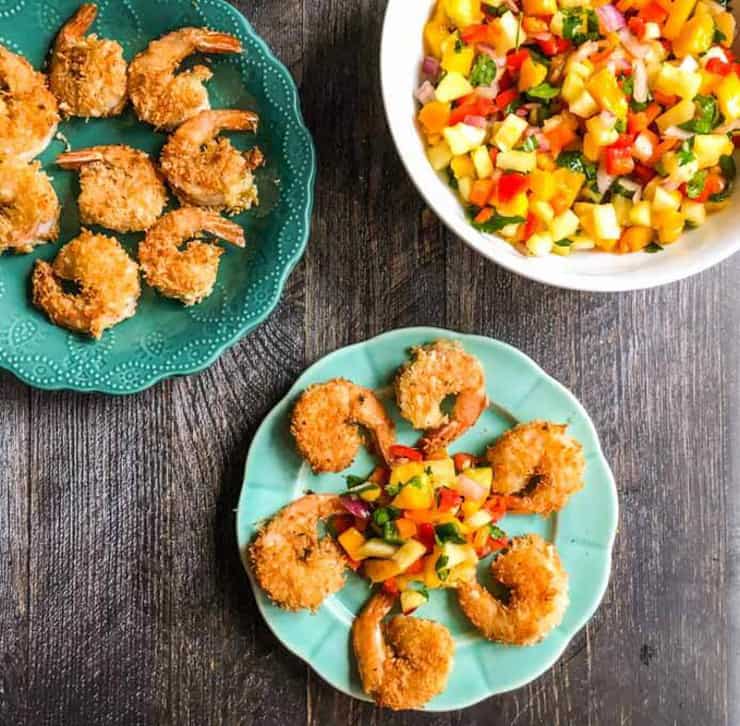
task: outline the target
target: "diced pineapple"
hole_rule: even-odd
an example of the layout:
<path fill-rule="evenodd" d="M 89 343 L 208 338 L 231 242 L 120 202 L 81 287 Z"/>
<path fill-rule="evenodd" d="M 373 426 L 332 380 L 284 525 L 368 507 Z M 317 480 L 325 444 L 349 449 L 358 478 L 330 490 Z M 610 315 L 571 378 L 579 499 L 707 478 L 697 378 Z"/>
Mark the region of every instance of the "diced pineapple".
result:
<path fill-rule="evenodd" d="M 448 43 L 445 48 L 441 63 L 442 68 L 446 71 L 459 73 L 467 77 L 471 71 L 475 55 L 474 47 L 470 46 L 466 46 L 456 50 L 455 43 Z"/>
<path fill-rule="evenodd" d="M 425 476 L 425 471 L 424 462 L 418 461 L 407 461 L 407 462 L 393 466 L 390 475 L 389 484 L 392 486 L 399 484 L 404 484 L 416 476 Z"/>
<path fill-rule="evenodd" d="M 678 210 L 681 203 L 682 195 L 677 191 L 668 191 L 658 185 L 655 190 L 655 194 L 652 203 L 652 210 L 655 215 L 666 210 Z"/>
<path fill-rule="evenodd" d="M 443 103 L 447 103 L 472 93 L 473 87 L 463 74 L 456 72 L 451 72 L 443 77 L 436 89 L 435 94 L 437 100 Z"/>
<path fill-rule="evenodd" d="M 447 15 L 457 27 L 464 27 L 479 23 L 483 20 L 483 14 L 481 8 L 481 0 L 443 0 L 444 9 Z"/>
<path fill-rule="evenodd" d="M 597 162 L 601 155 L 601 151 L 602 147 L 596 142 L 592 134 L 587 132 L 584 136 L 583 141 L 583 152 L 585 157 L 590 161 Z"/>
<path fill-rule="evenodd" d="M 585 175 L 564 167 L 560 167 L 553 172 L 558 195 L 562 197 L 564 202 L 564 206 L 568 208 L 572 206 L 585 181 Z"/>
<path fill-rule="evenodd" d="M 469 154 L 463 154 L 465 155 L 455 156 L 450 163 L 450 166 L 456 179 L 459 179 L 466 176 L 471 177 L 475 175 L 475 166 Z"/>
<path fill-rule="evenodd" d="M 540 233 L 536 233 L 529 237 L 525 242 L 527 249 L 531 255 L 538 257 L 546 256 L 551 253 L 554 243 L 553 236 L 548 232 L 542 232 Z"/>
<path fill-rule="evenodd" d="M 699 55 L 707 51 L 712 46 L 715 27 L 713 19 L 708 15 L 695 15 L 683 25 L 678 36 L 674 41 L 672 45 L 673 51 L 677 58 L 682 58 L 689 55 Z"/>
<path fill-rule="evenodd" d="M 449 146 L 445 140 L 433 146 L 427 148 L 427 156 L 432 166 L 436 171 L 440 171 L 446 168 L 450 163 L 453 157 L 452 153 Z"/>
<path fill-rule="evenodd" d="M 514 148 L 519 141 L 528 124 L 526 120 L 514 114 L 509 114 L 504 120 L 496 132 L 493 139 L 497 147 L 502 151 L 508 151 Z"/>
<path fill-rule="evenodd" d="M 526 192 L 522 192 L 513 196 L 512 199 L 506 202 L 499 202 L 496 206 L 499 213 L 505 216 L 517 216 L 526 217 L 528 211 L 529 203 Z M 501 230 L 502 234 L 503 234 L 505 230 Z M 515 234 L 516 230 L 512 233 Z"/>
<path fill-rule="evenodd" d="M 463 563 L 455 567 L 450 571 L 446 585 L 452 587 L 456 587 L 461 583 L 471 581 L 476 578 L 476 569 L 475 565 L 468 563 Z"/>
<path fill-rule="evenodd" d="M 484 500 L 475 501 L 466 499 L 461 505 L 461 511 L 466 519 L 469 517 L 479 510 L 480 510 L 484 502 Z"/>
<path fill-rule="evenodd" d="M 524 13 L 528 15 L 540 15 L 549 16 L 553 15 L 557 12 L 558 8 L 556 0 L 523 0 L 523 5 Z"/>
<path fill-rule="evenodd" d="M 692 160 L 682 164 L 679 155 L 674 152 L 668 152 L 662 156 L 663 167 L 667 175 L 676 183 L 684 183 L 691 179 L 698 170 L 699 166 L 696 160 Z"/>
<path fill-rule="evenodd" d="M 472 467 L 465 470 L 465 476 L 470 479 L 471 479 L 486 489 L 490 491 L 493 478 L 492 468 L 488 467 Z"/>
<path fill-rule="evenodd" d="M 601 240 L 607 240 L 618 239 L 621 234 L 621 229 L 617 219 L 616 211 L 612 203 L 595 205 L 592 214 L 593 214 L 594 230 L 597 237 Z"/>
<path fill-rule="evenodd" d="M 561 37 L 563 36 L 564 16 L 562 12 L 558 11 L 554 13 L 552 18 L 550 22 L 550 31 L 554 34 Z"/>
<path fill-rule="evenodd" d="M 356 551 L 359 556 L 354 559 L 373 558 L 389 559 L 398 551 L 398 547 L 389 543 L 382 539 L 378 538 L 372 538 L 365 541 L 362 545 L 358 547 Z"/>
<path fill-rule="evenodd" d="M 569 104 L 573 103 L 585 89 L 585 84 L 584 80 L 580 75 L 570 72 L 565 77 L 561 90 L 561 94 L 565 101 Z"/>
<path fill-rule="evenodd" d="M 498 54 L 504 55 L 509 51 L 517 47 L 517 42 L 520 46 L 526 42 L 526 35 L 520 25 L 520 21 L 511 11 L 507 11 L 499 18 L 491 24 L 499 31 L 497 35 L 496 50 Z"/>
<path fill-rule="evenodd" d="M 693 154 L 696 158 L 696 162 L 701 169 L 713 166 L 719 163 L 720 156 L 725 155 L 732 155 L 734 150 L 733 142 L 724 134 L 697 134 L 694 138 Z"/>
<path fill-rule="evenodd" d="M 587 118 L 594 115 L 599 111 L 599 107 L 592 95 L 585 89 L 574 101 L 569 104 L 569 110 L 574 114 L 583 118 Z"/>
<path fill-rule="evenodd" d="M 658 40 L 661 36 L 661 30 L 659 24 L 654 22 L 646 22 L 645 25 L 645 29 L 643 37 L 643 40 Z"/>
<path fill-rule="evenodd" d="M 486 129 L 480 128 L 463 123 L 459 123 L 451 127 L 446 127 L 443 131 L 443 135 L 448 144 L 451 151 L 455 156 L 463 155 L 482 145 L 486 136 Z"/>
<path fill-rule="evenodd" d="M 592 74 L 594 70 L 594 65 L 588 59 L 576 60 L 574 56 L 570 56 L 566 64 L 566 69 L 568 74 L 572 74 L 577 76 L 584 80 L 588 79 Z"/>
<path fill-rule="evenodd" d="M 338 541 L 351 559 L 356 560 L 364 559 L 359 551 L 365 542 L 365 537 L 355 527 L 351 527 L 342 532 L 338 537 Z"/>
<path fill-rule="evenodd" d="M 473 181 L 472 177 L 465 177 L 458 180 L 458 191 L 460 195 L 465 202 L 469 201 L 472 189 Z"/>
<path fill-rule="evenodd" d="M 698 71 L 702 79 L 702 83 L 699 92 L 702 95 L 708 95 L 715 92 L 716 88 L 722 80 L 723 76 L 709 72 L 703 68 Z"/>
<path fill-rule="evenodd" d="M 675 0 L 670 6 L 669 15 L 665 22 L 663 29 L 663 34 L 667 39 L 672 40 L 676 39 L 679 35 L 682 29 L 692 12 L 696 4 L 696 0 Z"/>
<path fill-rule="evenodd" d="M 610 112 L 621 118 L 625 118 L 628 110 L 628 104 L 624 93 L 617 83 L 614 75 L 607 67 L 592 76 L 587 83 L 587 89 L 601 108 Z"/>
<path fill-rule="evenodd" d="M 592 135 L 595 142 L 600 146 L 607 146 L 613 144 L 617 141 L 619 134 L 615 127 L 615 122 L 607 122 L 599 115 L 591 118 L 586 121 L 586 127 L 588 132 Z"/>
<path fill-rule="evenodd" d="M 642 200 L 634 204 L 633 204 L 629 212 L 629 223 L 636 226 L 651 227 L 651 205 L 649 201 L 645 200 Z"/>
<path fill-rule="evenodd" d="M 425 25 L 424 32 L 424 39 L 426 51 L 436 58 L 441 58 L 442 54 L 442 45 L 450 34 L 449 28 L 450 24 L 450 20 L 445 13 L 443 2 L 438 2 L 433 16 L 429 22 Z"/>
<path fill-rule="evenodd" d="M 555 217 L 553 207 L 548 202 L 540 200 L 535 200 L 530 202 L 529 209 L 534 215 L 546 225 L 550 225 Z"/>
<path fill-rule="evenodd" d="M 392 501 L 393 506 L 403 509 L 416 510 L 430 509 L 434 503 L 434 491 L 430 479 L 426 474 L 413 478 L 410 482 L 404 485 Z"/>
<path fill-rule="evenodd" d="M 485 509 L 479 509 L 479 510 L 464 520 L 464 523 L 472 532 L 490 523 L 493 519 L 491 514 Z"/>
<path fill-rule="evenodd" d="M 669 244 L 676 241 L 682 234 L 685 221 L 683 214 L 676 210 L 667 209 L 659 212 L 654 212 L 653 217 L 654 226 L 657 226 L 659 241 L 663 244 Z"/>
<path fill-rule="evenodd" d="M 498 154 L 496 158 L 496 167 L 503 170 L 515 171 L 523 173 L 527 173 L 533 171 L 536 167 L 536 152 L 533 151 L 529 152 L 512 150 L 510 151 L 503 151 Z"/>
<path fill-rule="evenodd" d="M 539 200 L 548 201 L 552 199 L 557 190 L 553 173 L 538 168 L 531 173 L 529 178 L 530 184 L 530 188 L 534 197 Z"/>
<path fill-rule="evenodd" d="M 400 595 L 400 601 L 401 609 L 404 615 L 408 615 L 428 602 L 428 595 L 424 592 L 417 590 L 403 590 Z"/>
<path fill-rule="evenodd" d="M 663 132 L 670 126 L 676 126 L 689 121 L 694 118 L 695 108 L 694 104 L 689 98 L 681 101 L 661 115 L 656 118 L 655 122 L 660 131 Z"/>
<path fill-rule="evenodd" d="M 693 99 L 698 93 L 702 83 L 702 79 L 699 73 L 687 71 L 680 68 L 669 63 L 664 63 L 654 81 L 653 85 L 654 89 L 668 95 L 677 95 L 684 99 Z"/>
<path fill-rule="evenodd" d="M 725 117 L 726 121 L 733 121 L 740 118 L 740 80 L 734 71 L 723 78 L 716 89 L 716 93 L 721 111 Z"/>
<path fill-rule="evenodd" d="M 629 213 L 632 206 L 631 200 L 621 195 L 615 194 L 612 198 L 612 203 L 614 206 L 618 223 L 622 226 L 627 226 L 629 223 Z"/>
<path fill-rule="evenodd" d="M 403 544 L 391 557 L 399 565 L 401 572 L 405 571 L 421 557 L 426 553 L 426 548 L 422 543 L 415 539 L 411 539 Z"/>
<path fill-rule="evenodd" d="M 387 559 L 367 559 L 363 565 L 364 573 L 373 583 L 382 582 L 401 573 L 398 563 L 393 560 Z"/>
<path fill-rule="evenodd" d="M 686 199 L 682 201 L 681 211 L 685 218 L 686 222 L 694 226 L 701 226 L 706 220 L 706 209 L 703 203 Z"/>
<path fill-rule="evenodd" d="M 552 237 L 554 241 L 559 241 L 563 239 L 572 237 L 576 232 L 580 225 L 580 221 L 577 215 L 571 209 L 567 209 L 563 212 L 554 218 L 550 224 L 550 229 Z"/>
<path fill-rule="evenodd" d="M 425 472 L 429 477 L 434 488 L 444 486 L 452 486 L 456 481 L 457 477 L 453 460 L 449 457 L 445 458 L 437 459 L 422 462 Z"/>
<path fill-rule="evenodd" d="M 473 150 L 471 154 L 473 164 L 478 178 L 482 179 L 490 177 L 493 172 L 493 165 L 490 154 L 487 147 L 481 146 Z"/>
<path fill-rule="evenodd" d="M 572 243 L 571 248 L 575 251 L 589 250 L 594 248 L 595 244 L 594 240 L 586 236 L 579 235 L 572 238 Z"/>
<path fill-rule="evenodd" d="M 524 61 L 521 67 L 518 85 L 519 91 L 525 91 L 538 85 L 546 79 L 548 71 L 547 66 L 532 60 L 530 55 Z"/>

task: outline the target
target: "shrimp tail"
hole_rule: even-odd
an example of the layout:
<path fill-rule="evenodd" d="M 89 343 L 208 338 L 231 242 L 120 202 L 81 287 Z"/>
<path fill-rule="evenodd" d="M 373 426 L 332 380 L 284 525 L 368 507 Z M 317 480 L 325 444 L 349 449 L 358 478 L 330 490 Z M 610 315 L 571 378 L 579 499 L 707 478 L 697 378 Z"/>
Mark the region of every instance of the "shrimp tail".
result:
<path fill-rule="evenodd" d="M 215 31 L 208 31 L 204 32 L 199 32 L 196 43 L 196 47 L 199 52 L 210 53 L 238 53 L 242 52 L 242 46 L 239 39 L 229 34 Z"/>
<path fill-rule="evenodd" d="M 104 155 L 98 150 L 90 148 L 91 149 L 81 149 L 60 154 L 56 160 L 57 165 L 66 170 L 77 170 L 86 164 L 98 161 L 103 161 Z"/>
<path fill-rule="evenodd" d="M 238 247 L 245 248 L 246 241 L 243 229 L 237 224 L 225 219 L 219 215 L 215 213 L 211 215 L 209 214 L 204 223 L 203 229 L 208 232 Z"/>
<path fill-rule="evenodd" d="M 98 14 L 98 7 L 93 3 L 86 3 L 81 5 L 75 13 L 65 25 L 61 29 L 59 35 L 59 42 L 62 44 L 72 42 L 84 36 L 93 24 Z"/>

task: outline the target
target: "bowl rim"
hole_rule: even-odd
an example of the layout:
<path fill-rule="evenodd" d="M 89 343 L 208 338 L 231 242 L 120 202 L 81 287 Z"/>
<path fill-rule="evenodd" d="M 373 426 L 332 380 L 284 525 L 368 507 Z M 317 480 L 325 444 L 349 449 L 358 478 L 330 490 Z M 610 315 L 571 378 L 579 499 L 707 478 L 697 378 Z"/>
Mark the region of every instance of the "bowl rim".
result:
<path fill-rule="evenodd" d="M 510 244 L 497 235 L 483 235 L 470 226 L 465 220 L 453 219 L 441 213 L 433 202 L 415 165 L 411 163 L 403 149 L 400 125 L 391 110 L 394 105 L 386 80 L 398 69 L 394 62 L 389 30 L 395 10 L 409 0 L 388 0 L 384 15 L 380 47 L 380 72 L 381 92 L 386 119 L 396 150 L 409 177 L 426 203 L 445 226 L 471 248 L 487 259 L 504 268 L 525 278 L 558 288 L 588 292 L 624 292 L 652 288 L 678 281 L 702 272 L 728 258 L 740 250 L 740 234 L 734 237 L 731 244 L 722 247 L 712 246 L 701 254 L 693 256 L 680 268 L 660 268 L 648 279 L 641 277 L 637 279 L 628 270 L 595 276 L 560 271 L 551 267 L 543 271 L 527 264 L 528 258 L 523 255 L 517 257 L 501 254 L 496 244 L 490 244 L 491 239 L 506 244 Z"/>

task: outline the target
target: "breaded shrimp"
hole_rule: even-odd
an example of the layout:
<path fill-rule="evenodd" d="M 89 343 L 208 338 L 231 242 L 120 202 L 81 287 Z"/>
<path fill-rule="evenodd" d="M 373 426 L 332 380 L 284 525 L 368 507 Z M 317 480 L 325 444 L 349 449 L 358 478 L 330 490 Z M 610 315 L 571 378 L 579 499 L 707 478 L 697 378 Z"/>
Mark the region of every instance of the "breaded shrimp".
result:
<path fill-rule="evenodd" d="M 250 111 L 227 110 L 207 110 L 184 122 L 172 135 L 162 151 L 161 166 L 169 184 L 182 203 L 225 210 L 230 214 L 236 214 L 258 203 L 258 194 L 252 171 L 264 162 L 262 154 L 257 148 L 242 153 L 234 148 L 228 138 L 216 136 L 223 130 L 257 131 L 258 116 Z"/>
<path fill-rule="evenodd" d="M 35 71 L 29 62 L 0 45 L 0 157 L 16 157 L 27 162 L 42 153 L 56 133 L 59 117 L 56 99 L 47 86 L 47 79 L 42 73 Z"/>
<path fill-rule="evenodd" d="M 188 27 L 172 32 L 150 43 L 147 49 L 137 55 L 130 65 L 128 87 L 131 100 L 139 119 L 161 129 L 173 129 L 202 110 L 210 108 L 208 93 L 203 83 L 212 77 L 212 71 L 204 66 L 199 65 L 175 75 L 178 67 L 185 58 L 196 52 L 221 54 L 242 52 L 241 42 L 234 36 L 201 28 Z"/>
<path fill-rule="evenodd" d="M 59 32 L 51 56 L 49 78 L 50 88 L 59 101 L 59 108 L 66 116 L 95 117 L 111 117 L 121 113 L 127 101 L 127 66 L 121 45 L 116 41 L 98 38 L 95 34 L 85 35 L 95 20 L 98 10 L 94 3 L 86 3 L 81 5 L 75 13 Z"/>
<path fill-rule="evenodd" d="M 433 621 L 398 615 L 386 623 L 381 622 L 394 605 L 394 597 L 379 591 L 370 600 L 353 624 L 352 641 L 363 688 L 379 705 L 396 710 L 419 708 L 444 690 L 453 665 L 454 641 L 447 627 Z"/>
<path fill-rule="evenodd" d="M 319 539 L 317 528 L 319 521 L 345 511 L 337 495 L 311 494 L 297 499 L 285 507 L 262 528 L 249 549 L 249 556 L 254 574 L 259 584 L 276 604 L 288 610 L 310 609 L 315 612 L 327 597 L 341 589 L 344 584 L 347 561 L 337 543 L 329 535 Z"/>
<path fill-rule="evenodd" d="M 493 560 L 491 569 L 494 579 L 509 591 L 505 601 L 496 598 L 475 580 L 462 582 L 457 588 L 458 600 L 463 611 L 477 629 L 488 639 L 512 645 L 532 645 L 539 641 L 560 624 L 569 602 L 568 591 L 568 577 L 562 565 L 555 546 L 535 534 L 513 538 L 510 548 Z"/>
<path fill-rule="evenodd" d="M 427 454 L 444 448 L 474 425 L 488 404 L 483 367 L 478 359 L 466 352 L 457 341 L 441 340 L 412 350 L 412 359 L 400 369 L 395 381 L 396 396 L 401 415 L 415 427 L 426 431 L 419 445 Z M 457 395 L 451 418 L 442 412 L 441 405 L 445 398 L 452 395 Z"/>
<path fill-rule="evenodd" d="M 302 393 L 293 410 L 291 422 L 291 432 L 295 438 L 299 452 L 309 463 L 315 472 L 340 472 L 351 464 L 362 442 L 359 426 L 364 427 L 372 434 L 375 448 L 387 463 L 391 460 L 389 450 L 395 439 L 395 427 L 383 405 L 372 390 L 362 387 L 344 379 L 334 379 L 324 383 L 312 385 Z"/>
<path fill-rule="evenodd" d="M 82 149 L 61 154 L 57 159 L 57 164 L 64 169 L 80 171 L 80 193 L 78 203 L 82 223 L 100 225 L 119 232 L 144 231 L 153 225 L 159 217 L 167 203 L 167 191 L 154 164 L 145 152 L 123 145 L 108 145 Z"/>
<path fill-rule="evenodd" d="M 245 245 L 244 233 L 241 227 L 221 217 L 218 213 L 194 207 L 183 207 L 164 215 L 148 231 L 144 240 L 140 243 L 138 255 L 141 268 L 147 282 L 165 296 L 179 300 L 186 305 L 196 304 L 211 294 L 218 274 L 219 260 L 224 250 L 216 245 L 194 239 L 206 232 L 240 247 Z M 179 248 L 187 243 L 183 250 Z"/>
<path fill-rule="evenodd" d="M 99 339 L 105 330 L 135 314 L 140 291 L 140 284 L 137 265 L 114 238 L 92 233 L 84 228 L 80 235 L 62 247 L 52 265 L 42 260 L 37 260 L 32 275 L 32 296 L 34 304 L 47 314 L 54 324 Z M 74 294 L 63 291 L 62 281 L 76 282 L 80 293 Z"/>
<path fill-rule="evenodd" d="M 41 169 L 39 162 L 26 162 L 13 158 L 0 160 L 0 254 L 8 249 L 18 253 L 28 253 L 36 246 L 54 240 L 58 235 L 60 211 L 60 203 L 49 178 Z"/>
<path fill-rule="evenodd" d="M 522 424 L 503 434 L 487 451 L 486 456 L 493 470 L 492 492 L 505 495 L 511 495 L 507 499 L 509 511 L 540 514 L 546 516 L 563 508 L 570 497 L 584 486 L 585 461 L 581 444 L 566 433 L 567 425 L 537 420 Z"/>

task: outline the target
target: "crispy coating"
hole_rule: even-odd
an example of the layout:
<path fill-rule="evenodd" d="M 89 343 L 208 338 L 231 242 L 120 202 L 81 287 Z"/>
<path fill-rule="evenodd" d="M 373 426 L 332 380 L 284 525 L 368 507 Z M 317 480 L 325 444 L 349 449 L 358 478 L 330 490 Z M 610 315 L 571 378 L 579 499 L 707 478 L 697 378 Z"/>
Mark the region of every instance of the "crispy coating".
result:
<path fill-rule="evenodd" d="M 253 572 L 259 584 L 276 604 L 288 610 L 295 611 L 305 609 L 316 611 L 325 599 L 344 585 L 347 562 L 340 548 L 330 536 L 319 539 L 317 528 L 319 521 L 344 510 L 338 496 L 312 494 L 301 497 L 285 507 L 261 529 L 248 551 Z"/>
<path fill-rule="evenodd" d="M 516 645 L 532 645 L 539 641 L 560 624 L 569 602 L 568 591 L 568 577 L 562 565 L 555 546 L 536 535 L 532 534 L 514 538 L 509 549 L 505 551 L 494 560 L 491 567 L 493 578 L 509 590 L 508 602 L 500 601 L 475 580 L 461 583 L 457 590 L 459 603 L 463 611 L 477 629 L 489 640 Z"/>
<path fill-rule="evenodd" d="M 37 260 L 32 275 L 32 296 L 34 304 L 47 314 L 54 324 L 99 339 L 105 330 L 135 314 L 140 291 L 140 284 L 137 265 L 114 238 L 92 233 L 84 228 L 80 235 L 62 247 L 52 265 L 42 260 Z M 77 294 L 64 292 L 61 281 L 72 281 L 80 288 Z"/>
<path fill-rule="evenodd" d="M 0 159 L 0 254 L 7 249 L 20 254 L 30 252 L 35 246 L 57 239 L 60 213 L 60 205 L 56 194 L 49 178 L 42 170 L 38 162 L 29 163 L 15 159 Z"/>
<path fill-rule="evenodd" d="M 493 492 L 508 495 L 508 510 L 547 516 L 563 508 L 571 496 L 584 487 L 585 461 L 581 444 L 566 433 L 567 425 L 538 420 L 519 425 L 501 436 L 487 451 L 487 458 L 493 470 Z"/>
<path fill-rule="evenodd" d="M 402 416 L 416 428 L 424 430 L 425 434 L 419 444 L 423 451 L 428 454 L 446 447 L 475 424 L 488 403 L 485 387 L 485 376 L 483 368 L 479 360 L 465 351 L 458 341 L 441 340 L 412 350 L 412 359 L 399 370 L 395 380 L 396 398 Z M 440 408 L 445 398 L 452 395 L 457 396 L 450 418 Z"/>
<path fill-rule="evenodd" d="M 0 157 L 16 157 L 27 162 L 44 151 L 56 132 L 59 117 L 56 99 L 47 86 L 47 80 L 44 74 L 38 72 L 23 58 L 0 45 Z"/>
<path fill-rule="evenodd" d="M 152 226 L 160 216 L 167 203 L 167 191 L 154 164 L 145 152 L 123 145 L 107 145 L 78 150 L 61 154 L 57 159 L 57 164 L 65 169 L 79 170 L 81 192 L 78 199 L 81 222 L 90 225 L 95 224 L 120 232 L 144 231 Z"/>
<path fill-rule="evenodd" d="M 192 305 L 200 302 L 211 294 L 218 275 L 219 260 L 224 250 L 214 244 L 193 239 L 202 233 L 206 232 L 240 247 L 245 245 L 244 233 L 241 227 L 221 217 L 217 212 L 193 207 L 183 207 L 164 215 L 149 230 L 145 238 L 139 245 L 139 261 L 147 282 L 165 296 L 179 300 L 186 305 Z"/>
<path fill-rule="evenodd" d="M 258 116 L 250 111 L 227 110 L 207 110 L 186 121 L 172 134 L 162 151 L 161 167 L 172 189 L 183 204 L 203 206 L 233 214 L 237 214 L 258 204 L 258 192 L 254 181 L 253 170 L 264 162 L 262 153 L 256 148 L 246 152 L 237 151 L 226 137 L 217 137 L 221 130 L 256 132 L 258 123 Z"/>
<path fill-rule="evenodd" d="M 391 610 L 395 599 L 391 595 L 380 592 L 374 595 L 353 623 L 352 642 L 364 690 L 381 706 L 397 710 L 419 708 L 446 688 L 448 677 L 453 665 L 454 641 L 448 629 L 439 623 L 408 616 L 396 616 L 384 623 L 383 619 Z"/>
<path fill-rule="evenodd" d="M 50 88 L 58 100 L 61 112 L 67 116 L 94 117 L 111 117 L 121 113 L 127 101 L 127 66 L 121 45 L 113 40 L 102 39 L 93 34 L 85 35 L 97 17 L 97 6 L 91 2 L 80 6 L 74 15 L 62 28 L 57 37 L 51 56 L 49 75 Z"/>
<path fill-rule="evenodd" d="M 161 129 L 173 129 L 202 110 L 210 108 L 208 93 L 203 83 L 211 78 L 213 74 L 206 66 L 198 65 L 189 70 L 176 74 L 177 68 L 185 58 L 196 52 L 221 54 L 242 52 L 241 43 L 236 37 L 202 28 L 189 27 L 180 29 L 151 42 L 147 48 L 136 56 L 130 65 L 128 85 L 129 94 L 139 119 Z"/>
<path fill-rule="evenodd" d="M 302 393 L 293 410 L 291 422 L 291 430 L 300 453 L 309 463 L 315 472 L 339 472 L 348 467 L 353 461 L 362 442 L 359 425 L 371 432 L 375 448 L 387 463 L 391 460 L 389 450 L 395 438 L 395 427 L 383 405 L 372 390 L 357 385 L 345 379 L 334 379 L 327 382 L 311 386 Z"/>

